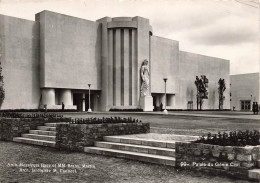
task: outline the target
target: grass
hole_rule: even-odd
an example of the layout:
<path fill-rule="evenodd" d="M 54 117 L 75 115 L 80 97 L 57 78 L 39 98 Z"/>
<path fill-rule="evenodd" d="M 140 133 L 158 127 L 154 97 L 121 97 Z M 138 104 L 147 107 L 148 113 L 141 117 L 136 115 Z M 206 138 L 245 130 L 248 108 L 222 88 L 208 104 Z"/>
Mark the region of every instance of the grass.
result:
<path fill-rule="evenodd" d="M 0 142 L 0 182 L 7 183 L 7 182 L 32 183 L 52 183 L 61 182 L 65 183 L 84 182 L 90 183 L 94 182 L 101 183 L 144 183 L 148 182 L 165 183 L 173 183 L 177 182 L 186 183 L 209 183 L 207 182 L 216 183 L 222 182 L 229 183 L 249 183 L 249 181 L 244 181 L 236 180 L 224 177 L 205 175 L 201 173 L 196 173 L 188 171 L 178 171 L 172 167 L 151 164 L 128 160 L 103 156 L 97 155 L 90 155 L 90 154 L 62 151 L 58 151 L 51 148 L 34 146 L 10 142 Z M 25 173 L 19 172 L 19 167 L 12 167 L 8 166 L 8 163 L 31 163 L 38 164 L 42 163 L 47 164 L 54 164 L 58 163 L 80 165 L 84 164 L 91 165 L 91 168 L 75 168 L 78 173 L 66 173 L 62 174 L 54 173 Z M 28 168 L 29 172 L 32 169 Z M 70 168 L 64 168 L 68 170 Z"/>

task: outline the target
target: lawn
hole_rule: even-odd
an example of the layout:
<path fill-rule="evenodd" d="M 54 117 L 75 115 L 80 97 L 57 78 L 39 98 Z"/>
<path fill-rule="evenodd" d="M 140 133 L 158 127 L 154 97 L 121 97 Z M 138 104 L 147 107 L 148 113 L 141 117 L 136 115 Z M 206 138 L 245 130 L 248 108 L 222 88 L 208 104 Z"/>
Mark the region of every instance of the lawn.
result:
<path fill-rule="evenodd" d="M 178 171 L 172 167 L 151 164 L 128 160 L 97 155 L 93 155 L 82 153 L 75 153 L 64 151 L 59 151 L 51 148 L 27 145 L 17 143 L 0 141 L 0 183 L 6 183 L 10 182 L 15 183 L 42 183 L 49 182 L 53 183 L 57 182 L 70 183 L 79 182 L 90 183 L 94 182 L 103 183 L 143 183 L 147 182 L 162 183 L 208 183 L 208 182 L 215 183 L 223 182 L 228 183 L 250 183 L 247 181 L 235 180 L 230 178 L 206 175 L 187 171 Z M 66 165 L 71 164 L 71 165 L 80 166 L 83 164 L 87 165 L 87 168 L 64 168 L 63 173 L 57 173 L 53 172 L 49 173 L 33 172 L 19 172 L 20 167 L 12 167 L 7 163 L 12 164 L 29 163 L 34 164 L 38 164 L 42 163 L 47 165 L 62 163 Z M 32 168 L 22 168 L 28 171 L 32 171 Z M 74 173 L 75 170 L 78 173 Z M 69 170 L 70 172 L 65 172 Z"/>

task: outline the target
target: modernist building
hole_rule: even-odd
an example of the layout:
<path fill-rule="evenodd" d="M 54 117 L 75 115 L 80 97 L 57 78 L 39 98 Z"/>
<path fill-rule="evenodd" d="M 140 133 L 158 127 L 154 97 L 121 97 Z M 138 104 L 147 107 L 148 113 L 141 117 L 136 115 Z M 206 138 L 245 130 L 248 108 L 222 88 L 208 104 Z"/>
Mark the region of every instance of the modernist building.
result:
<path fill-rule="evenodd" d="M 230 89 L 231 91 L 231 108 L 234 108 L 234 110 L 243 110 L 247 111 L 248 110 L 252 110 L 252 106 L 253 102 L 260 102 L 260 85 L 259 87 L 260 82 L 260 78 L 259 73 L 250 73 L 248 74 L 231 75 L 230 77 L 231 85 Z"/>
<path fill-rule="evenodd" d="M 44 11 L 36 14 L 35 21 L 31 21 L 7 16 L 0 15 L 0 48 L 2 72 L 4 82 L 5 96 L 1 109 L 36 109 L 46 104 L 50 108 L 61 108 L 61 103 L 65 103 L 65 108 L 77 108 L 84 111 L 88 108 L 88 84 L 91 84 L 91 100 L 92 110 L 107 111 L 111 109 L 127 109 L 142 108 L 147 111 L 151 110 L 156 106 L 165 105 L 165 87 L 163 78 L 167 78 L 167 87 L 166 104 L 168 109 L 179 109 L 196 108 L 196 97 L 197 91 L 194 83 L 197 76 L 206 75 L 209 81 L 208 88 L 208 99 L 203 101 L 203 109 L 218 109 L 218 80 L 224 77 L 227 87 L 225 94 L 224 109 L 230 109 L 230 98 L 229 61 L 179 50 L 179 42 L 157 36 L 153 31 L 148 19 L 140 17 L 119 17 L 115 18 L 105 17 L 96 21 L 91 21 L 48 11 Z M 141 91 L 142 80 L 140 72 L 145 59 L 149 61 L 145 68 L 149 80 L 147 94 L 143 97 Z"/>

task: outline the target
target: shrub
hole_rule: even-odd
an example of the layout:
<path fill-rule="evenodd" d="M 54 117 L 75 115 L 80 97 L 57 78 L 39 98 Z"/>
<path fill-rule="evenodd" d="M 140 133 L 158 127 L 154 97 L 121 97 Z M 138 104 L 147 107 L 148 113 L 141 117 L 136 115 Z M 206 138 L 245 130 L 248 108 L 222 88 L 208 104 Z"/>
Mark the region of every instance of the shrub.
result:
<path fill-rule="evenodd" d="M 70 124 L 98 124 L 115 123 L 137 123 L 142 121 L 131 117 L 126 118 L 116 117 L 107 117 L 99 118 L 93 117 L 95 118 L 76 118 L 71 120 Z"/>
<path fill-rule="evenodd" d="M 137 108 L 139 109 L 112 109 L 114 108 L 110 109 L 109 111 L 114 112 L 143 112 L 143 109 Z"/>
<path fill-rule="evenodd" d="M 194 142 L 200 143 L 216 145 L 227 146 L 242 146 L 251 145 L 253 146 L 260 145 L 259 141 L 260 139 L 260 135 L 259 131 L 255 130 L 250 130 L 252 131 L 247 130 L 245 131 L 232 131 L 228 133 L 224 132 L 223 133 L 219 132 L 217 133 L 219 134 L 214 134 L 208 133 L 208 135 L 206 137 L 205 135 L 201 136 L 199 140 L 198 140 Z"/>
<path fill-rule="evenodd" d="M 56 113 L 32 113 L 26 114 L 20 113 L 6 112 L 2 112 L 4 113 L 0 113 L 0 117 L 11 118 L 62 118 L 63 116 L 62 114 Z"/>
<path fill-rule="evenodd" d="M 0 112 L 45 112 L 45 109 L 2 109 L 4 110 L 0 110 Z M 75 112 L 78 110 L 74 109 L 64 109 L 64 111 L 61 110 L 63 109 L 48 109 L 47 112 Z"/>

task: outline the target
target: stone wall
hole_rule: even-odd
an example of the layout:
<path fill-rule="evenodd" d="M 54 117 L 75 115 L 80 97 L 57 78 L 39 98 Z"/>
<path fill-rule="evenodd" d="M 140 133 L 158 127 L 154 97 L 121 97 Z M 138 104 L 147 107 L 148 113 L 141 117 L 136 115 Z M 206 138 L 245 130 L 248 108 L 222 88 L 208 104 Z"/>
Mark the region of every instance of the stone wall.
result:
<path fill-rule="evenodd" d="M 56 137 L 56 144 L 57 148 L 75 151 L 83 151 L 85 146 L 93 146 L 95 141 L 99 141 L 103 140 L 103 136 L 116 135 L 132 134 L 147 133 L 150 131 L 150 124 L 148 123 L 119 123 L 115 124 L 109 123 L 111 124 L 57 124 L 56 129 L 57 132 Z"/>
<path fill-rule="evenodd" d="M 21 134 L 29 133 L 29 130 L 36 130 L 37 128 L 37 126 L 43 126 L 44 124 L 45 123 L 64 122 L 72 120 L 69 118 L 1 118 L 0 121 L 0 140 L 12 141 L 13 139 L 13 137 L 21 137 Z"/>
<path fill-rule="evenodd" d="M 248 179 L 248 170 L 253 169 L 257 167 L 257 161 L 259 158 L 260 146 L 248 146 L 244 147 L 222 146 L 205 144 L 189 142 L 176 142 L 176 167 L 183 169 L 190 169 L 197 170 L 210 173 L 211 174 L 215 174 L 226 175 L 238 178 L 244 179 Z"/>

